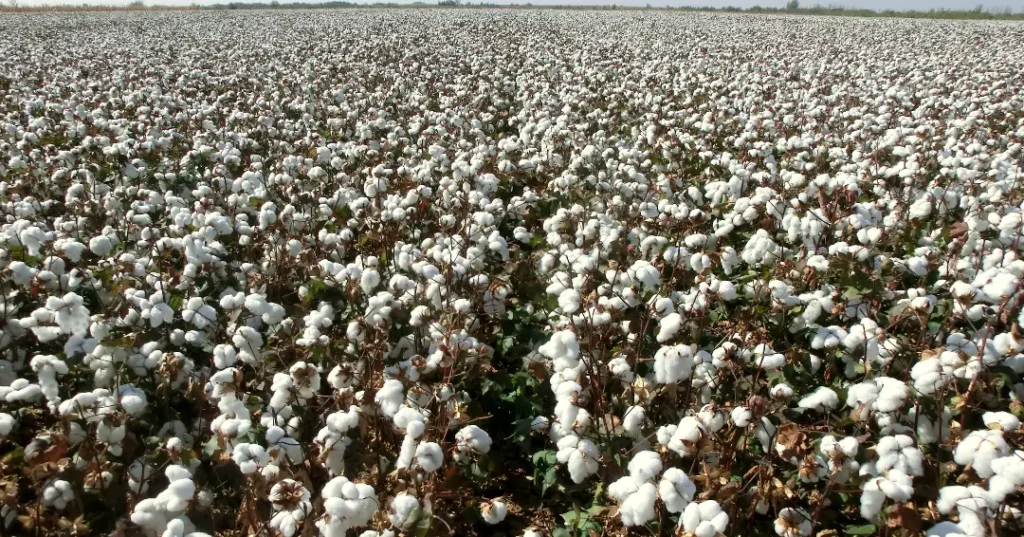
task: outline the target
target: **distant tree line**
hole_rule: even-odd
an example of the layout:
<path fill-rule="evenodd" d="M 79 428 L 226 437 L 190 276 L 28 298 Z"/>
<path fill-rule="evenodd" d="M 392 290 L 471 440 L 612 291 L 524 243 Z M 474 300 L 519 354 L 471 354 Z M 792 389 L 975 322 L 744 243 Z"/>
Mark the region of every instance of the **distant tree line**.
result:
<path fill-rule="evenodd" d="M 193 4 L 189 7 L 162 5 L 157 0 L 145 5 L 142 0 L 134 0 L 128 5 L 117 6 L 58 4 L 39 6 L 22 6 L 18 0 L 4 0 L 6 5 L 0 3 L 0 11 L 50 11 L 73 10 L 96 11 L 119 10 L 217 9 L 316 9 L 381 7 L 398 8 L 423 7 L 466 8 L 505 8 L 512 9 L 525 8 L 585 10 L 653 9 L 677 11 L 817 15 L 934 19 L 980 19 L 984 20 L 1005 19 L 1024 20 L 1024 6 L 1015 14 L 1010 6 L 1000 10 L 985 10 L 981 4 L 970 10 L 933 9 L 926 11 L 911 11 L 855 9 L 833 4 L 827 6 L 819 4 L 804 8 L 798 0 L 789 0 L 783 8 L 755 6 L 748 8 L 730 6 L 670 7 L 600 5 L 553 5 L 535 6 L 527 1 L 521 4 L 495 4 L 484 1 L 476 3 L 460 0 L 435 0 L 431 3 L 420 1 L 409 3 L 379 2 L 370 4 L 339 0 L 313 3 L 272 1 L 268 3 L 256 1 L 222 3 L 205 5 Z"/>

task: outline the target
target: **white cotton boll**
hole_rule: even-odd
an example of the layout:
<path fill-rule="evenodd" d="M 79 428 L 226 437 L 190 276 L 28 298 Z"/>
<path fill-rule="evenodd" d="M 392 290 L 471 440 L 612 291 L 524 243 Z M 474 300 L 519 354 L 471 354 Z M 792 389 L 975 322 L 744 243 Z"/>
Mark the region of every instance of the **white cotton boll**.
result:
<path fill-rule="evenodd" d="M 831 410 L 836 408 L 839 404 L 839 399 L 837 394 L 829 388 L 825 387 L 818 387 L 814 392 L 799 401 L 798 406 L 802 408 L 821 411 Z"/>
<path fill-rule="evenodd" d="M 992 462 L 996 458 L 1010 454 L 1010 448 L 1006 443 L 1001 431 L 989 430 L 977 430 L 971 432 L 959 442 L 954 453 L 954 461 L 961 466 L 970 464 L 980 478 L 987 478 L 993 475 Z"/>
<path fill-rule="evenodd" d="M 774 523 L 774 528 L 777 535 L 781 537 L 802 537 L 811 535 L 812 531 L 812 527 L 811 516 L 806 512 L 800 509 L 786 507 L 779 511 L 779 514 Z"/>
<path fill-rule="evenodd" d="M 569 315 L 579 310 L 581 297 L 577 291 L 573 289 L 566 289 L 559 294 L 558 301 L 559 307 L 564 315 Z"/>
<path fill-rule="evenodd" d="M 381 410 L 385 416 L 392 417 L 399 411 L 405 398 L 404 387 L 401 381 L 394 379 L 388 379 L 375 396 L 375 402 L 380 406 Z"/>
<path fill-rule="evenodd" d="M 101 257 L 105 256 L 113 250 L 114 244 L 109 237 L 102 235 L 90 239 L 89 246 L 90 251 L 94 254 Z"/>
<path fill-rule="evenodd" d="M 669 468 L 663 474 L 658 486 L 658 493 L 670 513 L 677 513 L 682 512 L 693 499 L 696 493 L 696 486 L 682 470 L 678 468 Z"/>
<path fill-rule="evenodd" d="M 704 434 L 704 425 L 696 417 L 688 416 L 683 418 L 672 433 L 666 445 L 670 449 L 684 457 L 690 456 L 696 453 L 700 441 Z"/>
<path fill-rule="evenodd" d="M 989 480 L 988 498 L 990 507 L 995 508 L 1005 500 L 1006 496 L 1015 493 L 1018 488 L 1024 485 L 1024 451 L 1019 450 L 1010 455 L 994 459 L 991 464 L 994 475 Z"/>
<path fill-rule="evenodd" d="M 733 409 L 730 414 L 731 419 L 737 427 L 745 427 L 749 425 L 753 417 L 751 411 L 745 407 L 740 406 Z"/>
<path fill-rule="evenodd" d="M 590 440 L 583 439 L 571 434 L 564 437 L 557 442 L 558 451 L 555 458 L 561 463 L 566 465 L 569 471 L 571 479 L 578 485 L 599 470 L 598 459 L 600 455 L 598 449 Z"/>
<path fill-rule="evenodd" d="M 782 399 L 787 400 L 794 396 L 794 391 L 791 387 L 784 383 L 780 383 L 772 387 L 769 392 L 772 397 L 776 399 Z"/>
<path fill-rule="evenodd" d="M 659 454 L 653 451 L 642 451 L 634 455 L 627 467 L 630 475 L 642 481 L 653 479 L 657 474 L 661 473 L 663 465 Z"/>
<path fill-rule="evenodd" d="M 428 319 L 430 315 L 430 310 L 427 306 L 421 305 L 414 308 L 410 313 L 410 325 L 415 326 L 422 326 L 427 318 Z"/>
<path fill-rule="evenodd" d="M 74 499 L 75 495 L 70 483 L 64 480 L 55 479 L 51 481 L 45 486 L 42 499 L 44 505 L 53 507 L 58 510 L 62 510 Z"/>
<path fill-rule="evenodd" d="M 712 537 L 718 533 L 724 532 L 729 520 L 728 516 L 717 502 L 713 500 L 701 502 L 692 502 L 684 510 L 679 522 L 684 529 L 698 537 Z"/>
<path fill-rule="evenodd" d="M 472 452 L 481 454 L 485 454 L 489 452 L 492 444 L 492 439 L 484 430 L 475 425 L 468 425 L 459 431 L 456 435 L 457 446 L 459 450 Z"/>
<path fill-rule="evenodd" d="M 579 345 L 576 339 L 575 333 L 568 331 L 561 331 L 553 333 L 549 341 L 537 348 L 540 354 L 552 360 L 556 373 L 566 369 L 574 369 L 579 363 Z"/>
<path fill-rule="evenodd" d="M 16 423 L 15 419 L 11 415 L 6 413 L 0 412 L 0 439 L 10 434 L 14 427 Z"/>
<path fill-rule="evenodd" d="M 874 409 L 879 412 L 893 412 L 903 407 L 909 392 L 907 386 L 901 381 L 897 379 L 886 377 L 881 377 L 874 379 L 875 384 L 880 387 L 877 398 L 873 405 Z"/>
<path fill-rule="evenodd" d="M 673 312 L 659 320 L 659 331 L 656 338 L 659 343 L 662 343 L 671 340 L 677 333 L 682 326 L 682 317 L 677 313 Z"/>
<path fill-rule="evenodd" d="M 408 428 L 413 422 L 423 423 L 425 419 L 422 413 L 415 409 L 405 405 L 402 405 L 398 411 L 393 416 L 393 420 L 396 427 L 404 432 L 408 432 Z"/>
<path fill-rule="evenodd" d="M 1009 432 L 1016 431 L 1020 426 L 1020 420 L 1014 415 L 1007 412 L 985 412 L 982 417 L 984 424 L 991 429 L 999 429 L 1005 432 Z"/>
<path fill-rule="evenodd" d="M 379 271 L 372 269 L 365 269 L 360 278 L 360 287 L 364 294 L 368 295 L 381 283 L 381 277 Z"/>
<path fill-rule="evenodd" d="M 646 422 L 646 410 L 641 406 L 629 406 L 625 412 L 622 421 L 623 430 L 629 435 L 635 437 L 640 436 L 643 427 Z"/>
<path fill-rule="evenodd" d="M 963 529 L 955 523 L 947 521 L 943 521 L 928 529 L 925 533 L 925 537 L 966 537 Z"/>
<path fill-rule="evenodd" d="M 691 347 L 684 345 L 674 345 L 660 347 L 655 354 L 654 370 L 656 383 L 665 384 L 674 384 L 691 377 L 694 365 L 694 357 Z"/>
<path fill-rule="evenodd" d="M 416 497 L 404 492 L 395 496 L 391 503 L 388 518 L 392 525 L 399 529 L 406 529 L 412 526 L 417 520 L 420 503 Z"/>
<path fill-rule="evenodd" d="M 875 518 L 880 510 L 886 498 L 899 502 L 909 501 L 913 494 L 913 486 L 911 476 L 897 470 L 891 470 L 883 476 L 873 478 L 864 484 L 862 488 L 861 505 L 861 513 L 864 518 L 870 520 Z"/>
<path fill-rule="evenodd" d="M 928 260 L 923 257 L 912 257 L 907 259 L 905 263 L 907 270 L 916 275 L 922 277 L 927 275 L 929 266 Z"/>
<path fill-rule="evenodd" d="M 987 527 L 988 493 L 984 488 L 977 486 L 946 486 L 939 490 L 939 497 L 935 504 L 939 512 L 943 514 L 951 514 L 955 509 L 960 519 L 958 525 L 967 537 L 984 537 L 988 534 Z"/>
<path fill-rule="evenodd" d="M 263 447 L 256 444 L 239 443 L 234 446 L 232 453 L 232 459 L 239 467 L 242 473 L 247 475 L 255 473 L 263 466 L 270 462 L 270 458 Z"/>
<path fill-rule="evenodd" d="M 416 449 L 415 455 L 417 464 L 427 473 L 432 473 L 439 469 L 443 463 L 443 452 L 441 446 L 434 442 L 422 442 Z"/>
<path fill-rule="evenodd" d="M 117 391 L 121 408 L 128 414 L 132 416 L 137 416 L 141 414 L 145 411 L 147 404 L 146 396 L 145 392 L 134 387 L 133 385 L 127 384 L 118 387 Z"/>
<path fill-rule="evenodd" d="M 641 286 L 644 291 L 654 291 L 660 284 L 661 275 L 657 268 L 653 266 L 650 262 L 643 260 L 638 260 L 626 271 L 630 278 Z"/>
<path fill-rule="evenodd" d="M 845 437 L 839 441 L 833 435 L 827 435 L 822 440 L 820 444 L 821 452 L 827 457 L 831 459 L 838 458 L 851 458 L 856 457 L 859 449 L 859 441 L 854 437 Z"/>
<path fill-rule="evenodd" d="M 402 469 L 410 467 L 413 462 L 418 445 L 418 442 L 410 435 L 406 435 L 403 440 L 395 466 L 396 469 Z"/>
<path fill-rule="evenodd" d="M 718 293 L 721 298 L 727 302 L 731 302 L 737 299 L 737 288 L 735 284 L 729 281 L 720 281 L 718 288 Z"/>
<path fill-rule="evenodd" d="M 706 429 L 715 434 L 727 424 L 727 419 L 724 413 L 719 411 L 715 405 L 711 404 L 707 404 L 701 408 L 697 415 L 697 419 L 703 424 Z"/>
<path fill-rule="evenodd" d="M 648 523 L 656 517 L 655 502 L 657 498 L 657 489 L 653 483 L 648 482 L 639 485 L 636 491 L 625 498 L 619 505 L 619 513 L 624 526 L 639 526 Z"/>
<path fill-rule="evenodd" d="M 507 515 L 507 505 L 502 500 L 492 500 L 481 505 L 480 510 L 482 517 L 487 524 L 493 525 L 501 523 Z"/>
<path fill-rule="evenodd" d="M 878 457 L 876 468 L 879 473 L 884 473 L 891 469 L 898 470 L 908 475 L 919 476 L 923 475 L 923 453 L 915 447 L 913 439 L 906 435 L 885 436 L 879 440 L 876 450 Z"/>
<path fill-rule="evenodd" d="M 237 361 L 237 351 L 231 345 L 218 344 L 213 351 L 214 367 L 218 369 L 225 369 L 233 366 Z"/>

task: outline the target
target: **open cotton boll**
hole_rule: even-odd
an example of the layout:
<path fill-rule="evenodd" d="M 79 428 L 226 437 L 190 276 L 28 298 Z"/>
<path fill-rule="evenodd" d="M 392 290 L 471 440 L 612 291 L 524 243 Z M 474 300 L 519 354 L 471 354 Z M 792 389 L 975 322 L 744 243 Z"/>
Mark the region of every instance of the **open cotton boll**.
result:
<path fill-rule="evenodd" d="M 963 529 L 953 522 L 943 521 L 925 531 L 925 537 L 967 537 L 963 530 Z"/>
<path fill-rule="evenodd" d="M 891 469 L 895 469 L 912 476 L 923 476 L 923 453 L 914 446 L 914 440 L 908 435 L 897 435 L 881 438 L 876 447 L 878 457 L 876 468 L 878 472 L 884 473 Z"/>
<path fill-rule="evenodd" d="M 977 430 L 971 432 L 957 444 L 954 454 L 954 461 L 961 466 L 970 464 L 980 478 L 987 478 L 993 476 L 992 461 L 996 458 L 1010 454 L 1010 449 L 1005 440 L 1001 431 L 989 430 Z"/>
<path fill-rule="evenodd" d="M 270 458 L 263 447 L 257 444 L 239 443 L 234 446 L 232 453 L 232 459 L 239 467 L 243 474 L 250 474 L 254 473 L 270 462 Z"/>
<path fill-rule="evenodd" d="M 688 416 L 683 418 L 673 432 L 667 444 L 667 447 L 681 456 L 685 457 L 693 455 L 697 450 L 705 429 L 704 425 L 696 417 Z"/>
<path fill-rule="evenodd" d="M 698 537 L 713 537 L 719 533 L 723 533 L 728 525 L 729 517 L 721 508 L 720 504 L 713 500 L 701 502 L 692 502 L 685 509 L 679 520 L 679 526 Z"/>
<path fill-rule="evenodd" d="M 9 435 L 13 429 L 16 423 L 16 420 L 10 414 L 6 413 L 0 412 L 0 440 Z"/>
<path fill-rule="evenodd" d="M 537 349 L 540 354 L 552 360 L 556 372 L 566 369 L 571 369 L 577 367 L 580 349 L 574 332 L 568 331 L 554 332 L 548 342 L 542 345 Z"/>
<path fill-rule="evenodd" d="M 1018 450 L 1007 456 L 994 459 L 991 465 L 994 475 L 989 480 L 988 496 L 990 507 L 995 508 L 1004 501 L 1007 495 L 1012 494 L 1020 487 L 1024 486 L 1024 451 Z"/>
<path fill-rule="evenodd" d="M 324 499 L 324 507 L 325 515 L 316 521 L 316 525 L 324 537 L 346 537 L 349 529 L 356 528 L 367 525 L 378 509 L 379 505 L 375 491 L 371 486 L 359 483 L 352 483 L 346 477 L 338 476 L 329 481 L 322 489 L 321 495 Z"/>
<path fill-rule="evenodd" d="M 697 419 L 703 424 L 706 429 L 712 433 L 716 433 L 726 426 L 727 423 L 725 414 L 718 409 L 716 405 L 712 404 L 705 404 L 697 414 Z"/>
<path fill-rule="evenodd" d="M 507 515 L 507 505 L 501 500 L 496 499 L 488 502 L 484 502 L 479 509 L 485 522 L 492 525 L 498 524 L 504 520 Z"/>
<path fill-rule="evenodd" d="M 958 525 L 967 537 L 985 537 L 988 533 L 988 507 L 989 503 L 988 492 L 983 488 L 976 486 L 965 487 L 961 486 L 947 486 L 939 490 L 939 497 L 935 505 L 941 514 L 950 514 L 955 510 L 959 517 Z"/>
<path fill-rule="evenodd" d="M 291 479 L 284 479 L 273 485 L 269 494 L 269 499 L 273 508 L 272 518 L 268 524 L 270 528 L 275 529 L 284 537 L 292 537 L 297 532 L 299 526 L 306 517 L 312 513 L 312 505 L 310 501 L 310 492 L 300 483 Z"/>
<path fill-rule="evenodd" d="M 395 462 L 395 469 L 403 469 L 408 468 L 412 465 L 418 445 L 417 440 L 411 435 L 407 434 L 404 438 L 400 448 L 398 457 Z"/>
<path fill-rule="evenodd" d="M 62 510 L 74 499 L 75 495 L 70 482 L 64 480 L 56 479 L 46 484 L 43 491 L 42 500 L 43 504 L 54 508 L 58 510 Z"/>
<path fill-rule="evenodd" d="M 579 292 L 573 289 L 565 289 L 558 295 L 558 305 L 564 315 L 569 315 L 579 310 L 581 298 Z"/>
<path fill-rule="evenodd" d="M 643 428 L 647 420 L 646 415 L 646 411 L 644 407 L 638 405 L 628 407 L 625 412 L 621 421 L 623 430 L 629 435 L 635 438 L 640 436 Z"/>
<path fill-rule="evenodd" d="M 853 458 L 857 455 L 859 448 L 859 441 L 854 437 L 845 437 L 838 441 L 833 435 L 827 435 L 820 441 L 820 447 L 822 454 L 831 459 Z"/>
<path fill-rule="evenodd" d="M 443 463 L 443 452 L 441 446 L 434 442 L 422 442 L 417 447 L 415 452 L 416 462 L 425 472 L 430 473 L 434 472 L 440 468 Z"/>
<path fill-rule="evenodd" d="M 750 410 L 742 406 L 740 406 L 733 409 L 730 414 L 731 419 L 737 427 L 745 427 L 750 424 L 753 416 Z"/>
<path fill-rule="evenodd" d="M 557 442 L 558 450 L 555 457 L 561 464 L 566 464 L 573 482 L 579 484 L 598 471 L 599 467 L 598 460 L 600 456 L 598 449 L 590 440 L 582 439 L 575 435 L 569 435 L 564 437 Z"/>
<path fill-rule="evenodd" d="M 686 345 L 673 345 L 660 347 L 655 354 L 654 372 L 656 381 L 661 384 L 674 384 L 690 377 L 694 366 L 694 358 L 692 349 Z"/>
<path fill-rule="evenodd" d="M 409 528 L 416 522 L 419 516 L 420 502 L 415 496 L 403 492 L 395 496 L 392 500 L 388 515 L 388 519 L 392 525 L 401 530 Z"/>
<path fill-rule="evenodd" d="M 118 387 L 117 391 L 121 408 L 128 414 L 132 416 L 137 416 L 143 413 L 147 406 L 147 401 L 145 392 L 130 384 L 126 384 Z"/>
<path fill-rule="evenodd" d="M 670 513 L 677 513 L 682 512 L 693 499 L 696 493 L 696 486 L 690 479 L 685 472 L 678 468 L 672 468 L 666 469 L 658 486 L 658 493 Z"/>
<path fill-rule="evenodd" d="M 398 429 L 408 433 L 410 427 L 415 423 L 419 423 L 421 428 L 425 418 L 421 412 L 403 404 L 398 411 L 394 414 L 393 419 L 395 425 Z M 414 434 L 412 438 L 417 438 L 420 434 Z M 419 433 L 422 433 L 422 429 L 420 429 Z"/>
<path fill-rule="evenodd" d="M 637 260 L 627 271 L 628 276 L 635 282 L 640 285 L 643 291 L 653 291 L 660 285 L 661 275 L 657 268 L 653 266 L 650 262 L 643 260 Z"/>
<path fill-rule="evenodd" d="M 789 399 L 794 396 L 794 391 L 788 384 L 781 383 L 772 387 L 769 392 L 772 397 L 778 399 Z"/>
<path fill-rule="evenodd" d="M 475 425 L 468 425 L 459 431 L 456 435 L 457 448 L 461 451 L 471 452 L 481 454 L 485 454 L 489 452 L 492 444 L 492 439 L 484 430 Z"/>
<path fill-rule="evenodd" d="M 800 400 L 798 406 L 802 408 L 821 411 L 832 410 L 836 408 L 839 404 L 839 399 L 837 394 L 829 388 L 825 387 L 818 387 L 814 392 Z"/>
<path fill-rule="evenodd" d="M 891 470 L 883 476 L 872 478 L 862 486 L 861 505 L 861 514 L 864 519 L 873 520 L 880 512 L 886 498 L 899 502 L 905 502 L 911 498 L 914 491 L 912 477 L 898 470 Z"/>
<path fill-rule="evenodd" d="M 628 464 L 627 468 L 630 475 L 642 481 L 646 481 L 652 479 L 661 472 L 663 465 L 659 454 L 653 451 L 642 451 L 635 454 Z"/>
<path fill-rule="evenodd" d="M 399 411 L 405 398 L 405 394 L 404 387 L 401 381 L 394 379 L 388 379 L 375 396 L 375 401 L 379 406 L 382 412 L 385 416 L 392 417 Z"/>
<path fill-rule="evenodd" d="M 653 483 L 645 482 L 637 487 L 636 491 L 625 498 L 619 505 L 619 514 L 624 526 L 639 526 L 647 523 L 654 519 L 656 514 L 655 507 L 655 502 L 657 498 L 657 489 Z"/>
<path fill-rule="evenodd" d="M 683 320 L 680 314 L 674 312 L 662 317 L 659 321 L 659 331 L 655 339 L 660 343 L 663 343 L 672 339 L 675 337 L 682 325 Z"/>
<path fill-rule="evenodd" d="M 804 537 L 812 534 L 812 526 L 811 517 L 807 512 L 797 508 L 786 507 L 780 510 L 777 518 L 774 523 L 774 528 L 777 535 L 781 537 Z"/>
<path fill-rule="evenodd" d="M 982 415 L 983 423 L 991 429 L 998 429 L 1007 432 L 1016 431 L 1020 426 L 1020 420 L 1015 416 L 1007 412 L 987 412 Z"/>

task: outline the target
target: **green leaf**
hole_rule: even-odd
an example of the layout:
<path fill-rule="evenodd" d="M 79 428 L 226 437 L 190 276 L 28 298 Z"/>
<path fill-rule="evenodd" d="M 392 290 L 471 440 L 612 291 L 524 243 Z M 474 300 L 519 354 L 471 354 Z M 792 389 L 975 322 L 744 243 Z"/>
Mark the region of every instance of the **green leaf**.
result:
<path fill-rule="evenodd" d="M 203 446 L 203 452 L 208 456 L 213 456 L 219 449 L 219 445 L 216 436 L 212 436 Z"/>
<path fill-rule="evenodd" d="M 534 453 L 532 458 L 534 465 L 539 465 L 542 461 L 548 464 L 554 464 L 551 460 L 557 461 L 556 454 L 553 450 L 542 450 Z"/>
<path fill-rule="evenodd" d="M 877 531 L 875 526 L 871 524 L 862 524 L 864 525 L 847 526 L 845 529 L 845 533 L 848 535 L 874 535 Z"/>
<path fill-rule="evenodd" d="M 557 466 L 551 466 L 545 473 L 541 485 L 541 496 L 543 497 L 546 493 L 549 488 L 557 483 Z"/>

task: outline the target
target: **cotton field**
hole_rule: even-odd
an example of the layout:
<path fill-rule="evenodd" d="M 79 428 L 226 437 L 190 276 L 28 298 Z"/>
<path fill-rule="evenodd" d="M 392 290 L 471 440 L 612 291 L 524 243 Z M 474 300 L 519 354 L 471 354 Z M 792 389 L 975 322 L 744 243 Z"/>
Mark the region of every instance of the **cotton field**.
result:
<path fill-rule="evenodd" d="M 610 11 L 402 10 L 0 14 L 0 387 L 0 535 L 193 537 L 662 536 L 1006 536 L 1024 533 L 1024 244 L 1024 24 Z"/>

